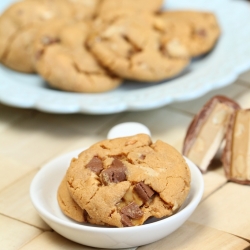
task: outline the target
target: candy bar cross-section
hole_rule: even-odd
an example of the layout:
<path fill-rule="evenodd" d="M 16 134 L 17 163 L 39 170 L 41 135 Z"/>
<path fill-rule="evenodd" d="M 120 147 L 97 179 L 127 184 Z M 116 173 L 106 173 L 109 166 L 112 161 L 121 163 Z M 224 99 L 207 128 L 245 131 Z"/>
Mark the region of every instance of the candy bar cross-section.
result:
<path fill-rule="evenodd" d="M 196 164 L 202 172 L 206 172 L 209 165 L 212 160 L 219 149 L 223 140 L 225 136 L 230 118 L 235 110 L 240 109 L 239 105 L 232 100 L 226 97 L 222 96 L 215 96 L 208 101 L 202 108 L 199 113 L 195 116 L 189 127 L 184 141 L 183 150 L 183 154 Z"/>
<path fill-rule="evenodd" d="M 250 110 L 239 110 L 234 113 L 231 119 L 226 139 L 226 145 L 222 157 L 223 164 L 225 171 L 227 179 L 242 184 L 250 184 Z"/>

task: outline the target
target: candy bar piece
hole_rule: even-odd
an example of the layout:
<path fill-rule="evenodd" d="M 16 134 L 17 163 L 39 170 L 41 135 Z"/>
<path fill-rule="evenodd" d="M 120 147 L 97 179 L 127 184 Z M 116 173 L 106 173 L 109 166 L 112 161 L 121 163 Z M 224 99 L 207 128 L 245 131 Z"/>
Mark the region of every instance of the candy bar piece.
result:
<path fill-rule="evenodd" d="M 140 182 L 136 184 L 134 188 L 135 191 L 141 199 L 145 202 L 146 202 L 154 195 L 154 191 L 147 185 L 142 182 Z"/>
<path fill-rule="evenodd" d="M 134 226 L 128 216 L 124 214 L 121 214 L 121 221 L 124 227 L 129 227 Z"/>
<path fill-rule="evenodd" d="M 114 159 L 110 167 L 106 169 L 101 172 L 101 176 L 102 182 L 106 185 L 110 184 L 111 183 L 118 183 L 126 180 L 126 168 L 124 164 L 118 159 Z"/>
<path fill-rule="evenodd" d="M 184 141 L 183 150 L 183 154 L 196 164 L 202 172 L 206 172 L 209 165 L 219 148 L 224 138 L 230 118 L 236 109 L 240 109 L 239 105 L 235 102 L 227 97 L 221 96 L 215 96 L 208 101 L 194 118 L 189 127 Z"/>
<path fill-rule="evenodd" d="M 92 171 L 96 173 L 96 174 L 100 174 L 100 173 L 103 169 L 103 164 L 101 160 L 96 156 L 92 158 L 92 160 L 85 166 L 88 168 Z"/>
<path fill-rule="evenodd" d="M 129 217 L 133 219 L 138 219 L 143 216 L 143 213 L 138 205 L 134 202 L 131 203 L 121 209 L 121 213 L 124 214 Z"/>
<path fill-rule="evenodd" d="M 227 179 L 237 183 L 244 184 L 250 184 L 250 110 L 240 110 L 236 111 L 232 117 L 231 117 L 226 137 L 226 144 L 222 156 L 222 160 L 225 172 Z"/>
<path fill-rule="evenodd" d="M 138 219 L 142 217 L 143 215 L 143 213 L 139 206 L 134 202 L 131 203 L 123 207 L 120 212 L 121 214 L 121 223 L 124 224 L 122 225 L 127 227 L 129 226 L 133 226 L 131 219 Z"/>

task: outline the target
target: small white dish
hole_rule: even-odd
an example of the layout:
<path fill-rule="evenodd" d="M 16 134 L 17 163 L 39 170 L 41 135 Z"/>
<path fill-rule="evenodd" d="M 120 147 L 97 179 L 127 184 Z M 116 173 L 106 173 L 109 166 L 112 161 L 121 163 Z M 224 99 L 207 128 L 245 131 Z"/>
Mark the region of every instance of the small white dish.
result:
<path fill-rule="evenodd" d="M 77 157 L 80 152 L 85 149 L 80 149 L 75 151 L 65 154 L 56 158 L 48 163 L 37 173 L 32 182 L 30 188 L 30 196 L 33 204 L 38 213 L 47 224 L 59 234 L 75 242 L 85 245 L 94 247 L 114 249 L 135 247 L 151 243 L 155 241 L 159 240 L 175 231 L 177 229 L 186 221 L 196 208 L 200 201 L 203 194 L 204 186 L 202 175 L 196 166 L 189 160 L 185 158 L 191 173 L 191 187 L 190 192 L 185 202 L 177 213 L 169 217 L 160 220 L 150 219 L 144 225 L 132 227 L 120 228 L 111 228 L 78 223 L 72 220 L 63 214 L 57 202 L 57 190 L 61 181 L 65 174 L 70 162 L 73 157 Z"/>
<path fill-rule="evenodd" d="M 204 187 L 202 175 L 195 165 L 187 159 L 186 160 L 191 172 L 191 190 L 185 202 L 179 211 L 175 214 L 167 218 L 155 222 L 151 219 L 147 224 L 140 226 L 125 228 L 112 228 L 92 226 L 87 224 L 81 224 L 74 221 L 64 215 L 59 208 L 57 201 L 57 190 L 60 183 L 64 176 L 69 165 L 70 160 L 83 150 L 78 150 L 58 157 L 47 164 L 40 170 L 33 180 L 30 189 L 30 194 L 32 202 L 37 211 L 43 220 L 54 230 L 61 235 L 71 240 L 79 243 L 85 245 L 102 248 L 126 248 L 139 246 L 157 241 L 170 234 L 181 226 L 193 212 L 199 203 L 202 196 Z"/>

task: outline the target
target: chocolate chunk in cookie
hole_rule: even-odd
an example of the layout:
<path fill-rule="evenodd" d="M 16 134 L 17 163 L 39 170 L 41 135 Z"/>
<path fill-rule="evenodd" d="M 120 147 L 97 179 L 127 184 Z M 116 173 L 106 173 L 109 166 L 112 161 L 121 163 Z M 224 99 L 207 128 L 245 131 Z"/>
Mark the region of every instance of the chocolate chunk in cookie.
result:
<path fill-rule="evenodd" d="M 138 205 L 134 202 L 131 203 L 121 209 L 121 213 L 124 214 L 129 217 L 133 219 L 138 219 L 142 217 L 143 215 L 143 213 Z"/>
<path fill-rule="evenodd" d="M 97 157 L 96 156 L 92 158 L 91 161 L 85 166 L 94 172 L 99 175 L 100 173 L 103 169 L 103 164 L 101 160 Z"/>
<path fill-rule="evenodd" d="M 129 227 L 134 226 L 128 216 L 124 214 L 121 214 L 121 221 L 123 226 L 125 227 Z"/>
<path fill-rule="evenodd" d="M 107 185 L 111 183 L 116 183 L 121 182 L 126 180 L 126 168 L 123 163 L 119 160 L 118 159 L 114 159 L 110 167 L 102 171 L 101 176 L 101 178 L 104 184 Z"/>
<path fill-rule="evenodd" d="M 147 185 L 142 182 L 140 182 L 136 184 L 134 188 L 135 191 L 141 199 L 145 202 L 146 202 L 153 196 L 155 192 Z"/>

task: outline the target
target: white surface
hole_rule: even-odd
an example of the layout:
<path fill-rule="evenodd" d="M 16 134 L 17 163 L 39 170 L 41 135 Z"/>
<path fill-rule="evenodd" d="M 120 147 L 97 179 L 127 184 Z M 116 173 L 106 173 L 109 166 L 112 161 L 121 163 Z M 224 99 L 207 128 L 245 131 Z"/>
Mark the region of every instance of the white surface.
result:
<path fill-rule="evenodd" d="M 237 78 L 238 74 L 246 70 L 250 67 L 250 47 L 248 41 L 250 41 L 250 25 L 245 25 L 250 23 L 250 6 L 248 1 L 238 0 L 212 0 L 208 1 L 202 0 L 167 0 L 165 6 L 169 9 L 193 9 L 213 11 L 217 16 L 222 29 L 222 35 L 215 49 L 207 56 L 191 64 L 187 72 L 176 78 L 169 81 L 156 84 L 126 83 L 114 91 L 98 94 L 83 94 L 66 92 L 49 89 L 40 77 L 33 75 L 20 74 L 0 66 L 0 102 L 8 105 L 25 108 L 34 108 L 42 111 L 54 113 L 77 113 L 104 114 L 120 112 L 127 110 L 143 110 L 155 108 L 174 102 L 180 101 L 184 101 L 196 98 L 208 92 L 213 89 L 222 87 L 231 83 Z M 1 0 L 0 5 L 0 11 L 1 11 L 15 0 Z"/>
<path fill-rule="evenodd" d="M 128 122 L 124 123 L 118 124 L 109 130 L 107 137 L 109 139 L 113 139 L 118 137 L 122 137 L 135 135 L 141 133 L 147 134 L 147 135 L 151 136 L 151 133 L 149 129 L 144 125 L 140 123 L 134 122 Z"/>

